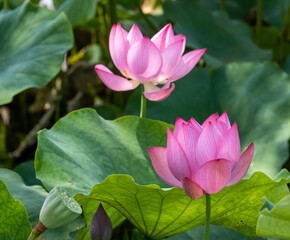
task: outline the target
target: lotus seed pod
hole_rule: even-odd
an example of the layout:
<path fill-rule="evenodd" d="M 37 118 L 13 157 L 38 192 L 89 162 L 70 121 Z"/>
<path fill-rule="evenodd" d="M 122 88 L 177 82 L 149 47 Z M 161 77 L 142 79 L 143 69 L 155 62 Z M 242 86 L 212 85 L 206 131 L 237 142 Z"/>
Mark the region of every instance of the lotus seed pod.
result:
<path fill-rule="evenodd" d="M 39 219 L 46 228 L 57 228 L 65 225 L 75 220 L 82 212 L 82 210 L 80 206 L 70 194 L 65 190 L 59 187 L 56 187 L 50 191 L 44 202 L 41 210 Z"/>

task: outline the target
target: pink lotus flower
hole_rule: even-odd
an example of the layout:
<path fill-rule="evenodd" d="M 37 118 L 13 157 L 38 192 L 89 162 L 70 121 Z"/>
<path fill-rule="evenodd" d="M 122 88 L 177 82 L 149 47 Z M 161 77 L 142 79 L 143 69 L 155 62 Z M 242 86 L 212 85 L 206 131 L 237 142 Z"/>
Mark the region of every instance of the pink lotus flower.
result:
<path fill-rule="evenodd" d="M 152 101 L 161 101 L 168 97 L 173 90 L 175 86 L 172 82 L 176 81 L 189 73 L 198 62 L 206 49 L 195 50 L 183 55 L 186 40 L 184 35 L 174 35 L 171 24 L 168 24 L 150 39 L 143 36 L 137 25 L 133 25 L 129 33 L 122 28 L 120 24 L 112 26 L 109 39 L 109 48 L 112 59 L 115 65 L 124 77 L 113 74 L 108 68 L 103 65 L 96 65 L 95 69 L 98 75 L 107 87 L 115 91 L 125 91 L 135 89 L 139 84 L 143 84 L 145 89 L 144 94 L 146 98 Z M 161 84 L 162 88 L 157 87 Z"/>
<path fill-rule="evenodd" d="M 240 157 L 240 142 L 236 123 L 231 126 L 226 112 L 220 116 L 216 113 L 208 118 L 201 126 L 193 118 L 187 122 L 180 118 L 177 119 L 173 133 L 167 128 L 167 148 L 159 147 L 147 148 L 157 174 L 167 183 L 172 186 L 183 188 L 186 194 L 193 199 L 197 199 L 201 197 L 206 193 L 211 194 L 217 193 L 225 187 L 233 185 L 240 181 L 246 173 L 250 165 L 254 152 L 254 145 L 252 142 Z"/>

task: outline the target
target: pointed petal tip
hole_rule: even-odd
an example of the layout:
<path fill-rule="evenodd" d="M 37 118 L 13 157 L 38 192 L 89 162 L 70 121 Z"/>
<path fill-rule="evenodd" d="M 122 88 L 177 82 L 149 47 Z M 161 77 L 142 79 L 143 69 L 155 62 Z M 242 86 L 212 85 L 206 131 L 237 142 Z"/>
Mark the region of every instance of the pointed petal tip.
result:
<path fill-rule="evenodd" d="M 227 186 L 231 186 L 239 182 L 244 177 L 248 170 L 252 161 L 254 153 L 255 148 L 253 143 L 252 142 L 242 154 L 240 157 L 240 158 L 236 165 L 232 170 L 231 175 L 231 177 L 228 183 L 227 182 Z"/>
<path fill-rule="evenodd" d="M 175 120 L 175 125 L 180 122 L 182 123 L 186 123 L 186 121 L 180 117 L 177 117 L 176 122 Z"/>

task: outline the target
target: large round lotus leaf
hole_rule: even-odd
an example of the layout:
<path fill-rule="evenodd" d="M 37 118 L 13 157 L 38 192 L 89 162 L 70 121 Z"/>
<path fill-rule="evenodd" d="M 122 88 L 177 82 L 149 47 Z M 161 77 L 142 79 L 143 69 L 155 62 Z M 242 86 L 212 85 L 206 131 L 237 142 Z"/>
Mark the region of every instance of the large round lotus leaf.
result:
<path fill-rule="evenodd" d="M 251 30 L 246 24 L 240 21 L 230 19 L 227 14 L 221 11 L 212 13 L 200 5 L 200 1 L 196 0 L 168 0 L 165 4 L 165 16 L 175 23 L 174 30 L 178 33 L 184 34 L 186 37 L 187 45 L 196 49 L 203 48 L 207 48 L 205 55 L 206 60 L 208 65 L 215 67 L 233 61 L 249 61 L 271 59 L 271 51 L 262 50 L 252 41 Z"/>
<path fill-rule="evenodd" d="M 0 99 L 0 105 L 10 102 L 14 95 L 28 88 L 35 87 L 42 87 L 50 81 L 60 70 L 63 59 L 64 53 L 72 47 L 73 39 L 71 26 L 64 15 L 41 7 L 34 7 L 27 1 L 16 9 L 9 11 L 2 10 L 0 13 Z"/>
<path fill-rule="evenodd" d="M 166 144 L 166 127 L 171 127 L 170 125 L 162 122 L 145 119 L 141 119 L 137 117 L 123 117 L 113 121 L 109 121 L 102 119 L 93 109 L 83 109 L 71 113 L 62 119 L 50 130 L 44 130 L 39 133 L 35 167 L 36 171 L 36 175 L 42 182 L 47 189 L 51 189 L 55 186 L 60 186 L 68 190 L 72 193 L 85 193 L 89 192 L 94 184 L 102 182 L 108 175 L 116 173 L 131 174 L 138 183 L 145 184 L 155 183 L 161 186 L 167 186 L 154 171 L 146 147 L 159 146 Z"/>
<path fill-rule="evenodd" d="M 61 12 L 61 11 L 65 12 L 69 19 L 71 23 L 71 24 L 75 25 L 82 24 L 86 23 L 89 19 L 93 18 L 96 12 L 96 4 L 98 0 L 53 0 L 54 5 L 57 10 L 57 11 Z"/>
<path fill-rule="evenodd" d="M 8 191 L 6 186 L 2 180 L 0 180 L 0 235 L 0 239 L 7 239 L 22 240 L 27 238 L 32 229 L 29 223 L 27 211 L 21 202 L 13 198 Z"/>
<path fill-rule="evenodd" d="M 172 236 L 176 234 L 184 232 L 204 224 L 205 220 L 205 196 L 197 200 L 194 200 L 188 197 L 181 188 L 175 188 L 164 190 L 156 185 L 139 185 L 135 183 L 131 176 L 125 175 L 110 175 L 103 183 L 95 185 L 89 195 L 78 194 L 74 197 L 85 206 L 87 202 L 96 201 L 102 201 L 112 206 L 118 210 L 141 231 L 152 239 L 160 239 Z M 256 236 L 256 225 L 259 214 L 259 210 L 263 204 L 260 200 L 263 196 L 267 196 L 271 201 L 276 202 L 288 194 L 287 183 L 290 183 L 290 174 L 286 173 L 286 178 L 280 178 L 277 182 L 271 179 L 261 172 L 257 172 L 249 179 L 244 179 L 235 185 L 225 188 L 219 192 L 211 195 L 211 223 L 217 225 L 226 226 L 249 236 Z M 84 215 L 89 214 L 85 210 Z"/>
<path fill-rule="evenodd" d="M 237 122 L 242 147 L 243 151 L 252 141 L 255 145 L 255 152 L 252 164 L 248 174 L 259 170 L 273 176 L 280 170 L 283 164 L 288 159 L 288 140 L 290 132 L 290 77 L 275 64 L 268 62 L 262 63 L 232 63 L 210 73 L 205 69 L 196 69 L 184 78 L 176 82 L 176 86 L 173 92 L 166 100 L 157 103 L 153 102 L 148 102 L 147 107 L 147 116 L 152 119 L 156 119 L 168 122 L 174 124 L 177 117 L 181 117 L 188 121 L 193 116 L 200 124 L 209 116 L 215 112 L 221 114 L 225 111 L 228 113 L 231 123 Z M 130 101 L 127 110 L 127 114 L 139 114 L 140 101 L 137 92 Z"/>

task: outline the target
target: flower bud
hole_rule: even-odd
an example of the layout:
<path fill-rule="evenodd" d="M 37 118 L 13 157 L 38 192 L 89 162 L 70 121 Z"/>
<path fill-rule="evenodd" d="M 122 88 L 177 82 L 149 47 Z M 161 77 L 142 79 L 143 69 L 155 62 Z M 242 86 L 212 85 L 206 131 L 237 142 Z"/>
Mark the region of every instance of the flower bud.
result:
<path fill-rule="evenodd" d="M 112 224 L 109 217 L 108 216 L 101 203 L 100 204 L 97 210 L 92 219 L 89 230 L 89 233 L 92 240 L 109 240 L 111 239 L 112 229 Z"/>
<path fill-rule="evenodd" d="M 44 202 L 41 210 L 39 219 L 46 228 L 57 228 L 65 225 L 75 220 L 82 212 L 82 210 L 80 206 L 72 196 L 65 190 L 59 187 L 56 187 L 50 191 Z"/>

